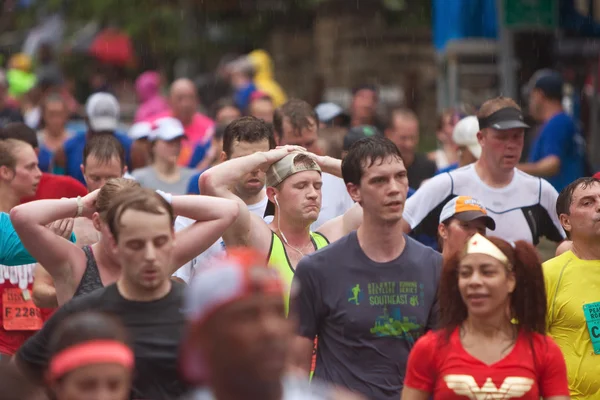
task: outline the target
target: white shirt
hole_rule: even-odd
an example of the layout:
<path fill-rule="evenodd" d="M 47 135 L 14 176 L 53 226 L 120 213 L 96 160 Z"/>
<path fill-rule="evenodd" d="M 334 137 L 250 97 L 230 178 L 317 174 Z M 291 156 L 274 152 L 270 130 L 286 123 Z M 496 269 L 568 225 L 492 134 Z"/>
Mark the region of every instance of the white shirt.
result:
<path fill-rule="evenodd" d="M 557 243 L 566 237 L 555 210 L 558 193 L 546 180 L 529 175 L 516 169 L 512 181 L 504 188 L 493 188 L 483 182 L 475 170 L 475 163 L 450 172 L 435 176 L 426 182 L 406 201 L 403 217 L 416 235 L 423 234 L 436 237 L 441 210 L 448 201 L 458 195 L 466 195 L 477 199 L 484 205 L 496 224 L 495 231 L 488 230 L 487 234 L 509 241 L 523 240 L 534 244 L 538 244 L 540 236 L 544 236 Z"/>
<path fill-rule="evenodd" d="M 216 242 L 211 245 L 208 249 L 177 270 L 174 276 L 179 278 L 188 283 L 195 274 L 196 270 L 204 265 L 208 265 L 207 263 L 212 259 L 219 256 L 225 252 L 225 244 L 222 238 L 219 238 Z M 265 194 L 264 199 L 255 204 L 247 206 L 249 211 L 263 219 L 263 217 L 268 203 L 268 199 Z M 178 216 L 175 220 L 175 231 L 177 232 L 182 230 L 195 223 L 195 221 L 186 217 Z M 272 222 L 273 216 L 267 216 L 264 220 L 268 223 Z"/>

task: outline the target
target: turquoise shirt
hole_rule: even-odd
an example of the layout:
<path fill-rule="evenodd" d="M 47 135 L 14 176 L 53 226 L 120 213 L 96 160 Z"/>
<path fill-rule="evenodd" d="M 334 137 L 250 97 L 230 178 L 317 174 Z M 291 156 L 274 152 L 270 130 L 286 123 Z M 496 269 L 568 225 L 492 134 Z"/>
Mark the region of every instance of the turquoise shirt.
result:
<path fill-rule="evenodd" d="M 8 213 L 0 213 L 0 264 L 8 266 L 15 266 L 35 263 L 37 262 L 28 252 L 23 245 L 11 222 Z M 70 241 L 74 243 L 75 241 L 75 236 L 73 232 L 71 235 Z"/>

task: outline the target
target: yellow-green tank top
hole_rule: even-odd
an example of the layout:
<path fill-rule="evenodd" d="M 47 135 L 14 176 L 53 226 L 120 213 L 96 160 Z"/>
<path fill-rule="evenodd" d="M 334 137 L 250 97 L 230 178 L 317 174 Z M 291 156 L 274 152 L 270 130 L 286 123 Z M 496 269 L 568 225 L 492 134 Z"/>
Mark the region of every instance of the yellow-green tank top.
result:
<path fill-rule="evenodd" d="M 269 255 L 268 259 L 269 263 L 272 267 L 276 268 L 280 275 L 282 280 L 286 286 L 285 298 L 284 299 L 285 302 L 286 316 L 289 310 L 289 294 L 294 274 L 294 270 L 288 257 L 286 250 L 282 241 L 273 231 Z M 325 236 L 317 232 L 310 232 L 311 239 L 315 248 L 318 250 L 327 246 L 329 242 Z"/>

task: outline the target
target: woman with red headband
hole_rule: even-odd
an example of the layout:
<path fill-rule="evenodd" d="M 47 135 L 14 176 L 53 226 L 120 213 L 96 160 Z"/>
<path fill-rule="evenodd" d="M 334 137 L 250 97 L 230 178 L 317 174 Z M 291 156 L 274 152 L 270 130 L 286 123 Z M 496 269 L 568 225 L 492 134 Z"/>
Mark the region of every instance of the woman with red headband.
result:
<path fill-rule="evenodd" d="M 126 343 L 127 336 L 124 329 L 119 322 L 107 315 L 98 313 L 82 313 L 76 314 L 64 321 L 54 334 L 50 343 L 51 358 L 46 374 L 47 382 L 54 399 L 59 400 L 125 400 L 130 398 L 130 392 L 134 362 L 134 356 L 132 351 Z"/>
<path fill-rule="evenodd" d="M 542 268 L 535 248 L 522 240 L 513 245 L 498 238 L 486 238 L 476 233 L 467 243 L 465 251 L 445 261 L 439 288 L 440 317 L 439 330 L 430 332 L 420 339 L 410 353 L 402 396 L 402 400 L 453 399 L 523 399 L 568 400 L 569 394 L 565 363 L 559 348 L 545 333 L 546 298 Z"/>

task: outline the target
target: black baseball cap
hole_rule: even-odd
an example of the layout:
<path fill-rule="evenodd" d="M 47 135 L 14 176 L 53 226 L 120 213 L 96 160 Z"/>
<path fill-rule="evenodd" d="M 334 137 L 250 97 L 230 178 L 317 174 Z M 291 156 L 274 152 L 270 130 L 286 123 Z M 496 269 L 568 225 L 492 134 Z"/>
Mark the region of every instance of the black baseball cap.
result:
<path fill-rule="evenodd" d="M 563 81 L 562 77 L 558 72 L 552 71 L 552 72 L 539 78 L 535 83 L 534 88 L 542 91 L 547 98 L 552 99 L 558 100 L 562 100 L 563 94 Z"/>
<path fill-rule="evenodd" d="M 343 150 L 347 152 L 353 144 L 359 140 L 364 138 L 377 136 L 381 134 L 377 128 L 372 126 L 364 125 L 351 128 L 344 137 L 343 142 Z"/>

